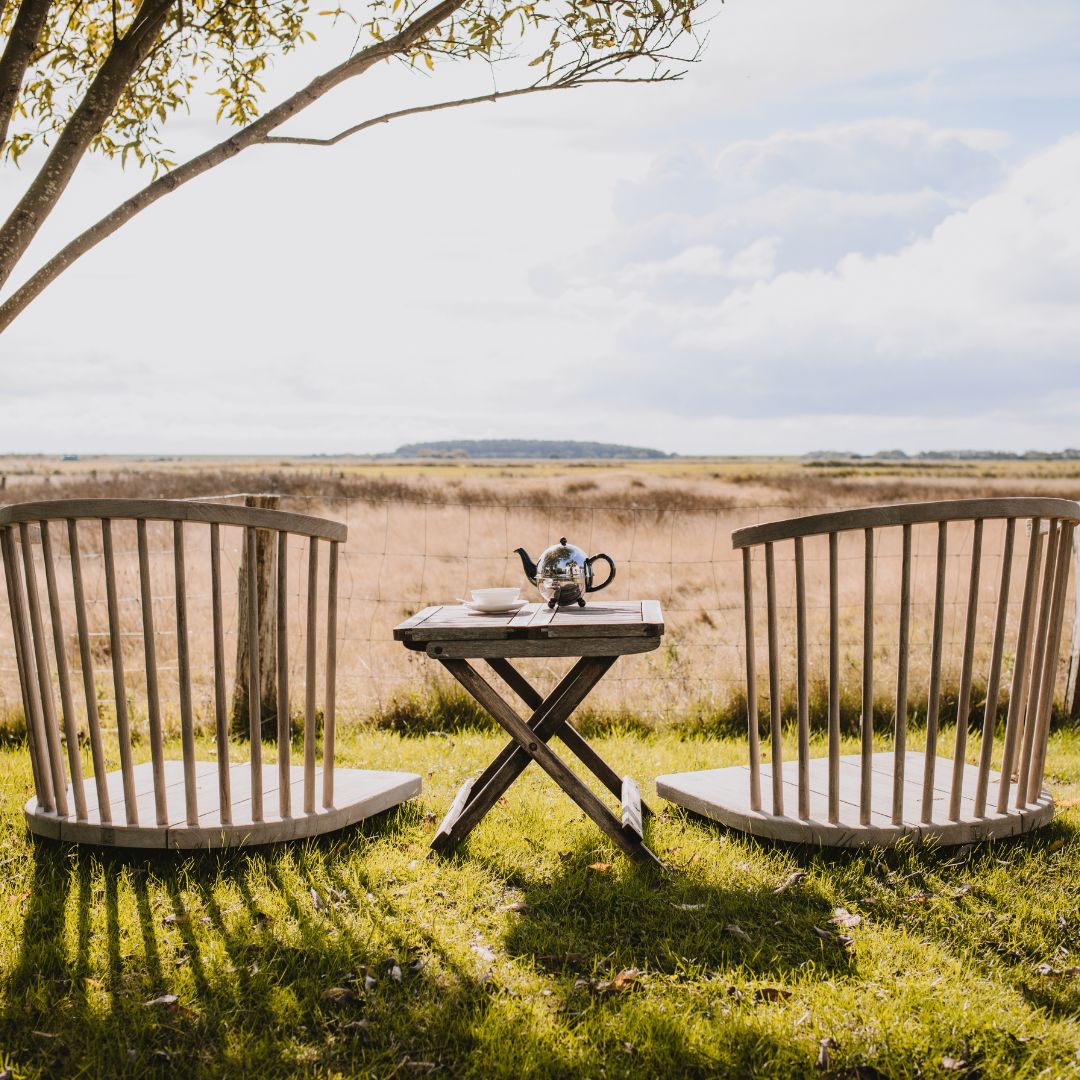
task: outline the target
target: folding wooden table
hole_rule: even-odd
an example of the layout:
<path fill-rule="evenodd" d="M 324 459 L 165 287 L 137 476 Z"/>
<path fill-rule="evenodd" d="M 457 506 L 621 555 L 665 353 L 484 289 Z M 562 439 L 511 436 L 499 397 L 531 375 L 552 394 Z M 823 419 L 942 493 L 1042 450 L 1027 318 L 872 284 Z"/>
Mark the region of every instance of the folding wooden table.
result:
<path fill-rule="evenodd" d="M 642 840 L 642 816 L 650 811 L 641 801 L 639 785 L 630 777 L 620 777 L 572 726 L 570 717 L 621 655 L 657 649 L 665 627 L 659 602 L 647 600 L 594 603 L 551 610 L 544 604 L 529 604 L 514 615 L 475 615 L 460 605 L 431 606 L 395 627 L 394 639 L 439 661 L 464 688 L 512 737 L 481 775 L 464 783 L 431 843 L 436 852 L 451 849 L 466 837 L 533 759 L 623 852 L 646 864 L 663 866 Z M 526 657 L 575 657 L 577 663 L 546 697 L 536 690 L 509 661 Z M 547 745 L 555 735 L 621 803 L 621 817 L 616 817 L 590 788 Z M 527 722 L 470 661 L 482 660 L 532 712 Z"/>

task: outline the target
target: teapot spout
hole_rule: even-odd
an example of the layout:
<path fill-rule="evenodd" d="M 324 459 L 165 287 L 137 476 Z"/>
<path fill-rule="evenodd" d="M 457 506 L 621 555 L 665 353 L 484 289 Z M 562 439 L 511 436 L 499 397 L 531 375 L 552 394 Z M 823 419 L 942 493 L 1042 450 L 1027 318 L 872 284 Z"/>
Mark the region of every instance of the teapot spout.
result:
<path fill-rule="evenodd" d="M 517 548 L 514 553 L 520 556 L 526 576 L 532 585 L 536 585 L 537 579 L 537 567 L 524 548 Z"/>

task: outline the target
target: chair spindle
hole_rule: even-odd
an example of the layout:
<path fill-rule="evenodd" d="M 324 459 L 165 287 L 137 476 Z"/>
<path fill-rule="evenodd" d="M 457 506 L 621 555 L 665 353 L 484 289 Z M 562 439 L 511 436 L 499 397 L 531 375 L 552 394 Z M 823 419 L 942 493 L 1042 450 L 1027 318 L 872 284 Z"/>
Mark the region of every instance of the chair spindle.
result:
<path fill-rule="evenodd" d="M 32 647 L 29 640 L 28 619 L 19 566 L 15 552 L 14 529 L 4 528 L 0 534 L 0 540 L 5 566 L 5 575 L 20 684 L 23 694 L 26 727 L 38 804 L 47 813 L 55 812 L 51 767 L 48 761 L 40 703 L 32 671 Z"/>
<path fill-rule="evenodd" d="M 775 558 L 772 544 L 765 544 L 769 668 L 770 704 L 770 729 L 772 764 L 772 792 L 773 814 L 779 816 L 784 814 L 781 698 L 781 687 L 775 575 Z"/>
<path fill-rule="evenodd" d="M 306 648 L 303 781 L 304 787 L 304 813 L 315 813 L 316 721 L 317 601 L 318 559 L 318 539 L 312 536 L 309 542 L 306 623 Z"/>
<path fill-rule="evenodd" d="M 52 681 L 47 648 L 41 616 L 39 595 L 28 524 L 24 522 L 19 524 L 19 529 L 34 657 L 38 679 L 39 692 L 55 802 L 58 814 L 65 817 L 68 813 L 67 782 L 54 703 Z"/>
<path fill-rule="evenodd" d="M 220 816 L 222 824 L 230 824 L 232 820 L 231 789 L 228 742 L 229 730 L 226 691 L 220 555 L 220 525 L 215 522 L 210 524 L 210 543 L 212 622 L 214 681 L 214 704 Z"/>
<path fill-rule="evenodd" d="M 43 559 L 45 570 L 47 595 L 53 636 L 53 644 L 68 760 L 77 821 L 87 821 L 87 811 L 77 723 L 70 683 L 70 675 L 67 657 L 67 644 L 63 624 L 48 521 L 42 521 L 40 527 Z"/>
<path fill-rule="evenodd" d="M 874 528 L 865 528 L 864 533 L 864 577 L 862 689 L 860 807 L 860 824 L 870 825 L 872 806 L 873 728 L 873 658 L 874 634 Z"/>
<path fill-rule="evenodd" d="M 809 748 L 809 721 L 808 672 L 804 550 L 802 537 L 796 537 L 794 541 L 795 562 L 797 638 L 797 722 L 798 788 L 798 812 L 801 819 L 808 820 L 810 816 Z"/>
<path fill-rule="evenodd" d="M 185 812 L 188 825 L 195 826 L 199 824 L 199 818 L 190 663 L 190 650 L 187 607 L 186 574 L 183 522 L 178 520 L 173 522 L 173 541 L 178 680 L 182 751 L 185 788 Z"/>
<path fill-rule="evenodd" d="M 902 555 L 896 699 L 894 723 L 894 745 L 892 819 L 894 825 L 903 823 L 906 762 L 906 741 L 908 713 L 908 679 L 910 648 L 911 577 L 912 526 L 906 523 L 902 528 Z"/>
<path fill-rule="evenodd" d="M 277 672 L 277 742 L 278 762 L 279 814 L 283 819 L 291 816 L 291 733 L 290 722 L 288 658 L 287 533 L 283 531 L 278 533 L 276 583 L 277 587 L 276 622 Z"/>
<path fill-rule="evenodd" d="M 840 807 L 840 658 L 838 535 L 835 531 L 828 534 L 829 552 L 829 707 L 828 750 L 828 818 L 831 823 L 839 823 Z"/>
<path fill-rule="evenodd" d="M 248 693 L 251 805 L 252 821 L 260 822 L 264 819 L 263 804 L 262 748 L 261 741 L 261 678 L 258 643 L 260 636 L 257 567 L 257 535 L 255 527 L 249 526 L 245 528 L 247 573 L 248 663 Z"/>
<path fill-rule="evenodd" d="M 973 666 L 976 640 L 983 529 L 983 519 L 976 519 L 974 523 L 966 614 L 965 634 L 957 706 L 956 727 L 950 795 L 949 819 L 953 821 L 959 820 L 962 797 L 972 684 Z"/>
<path fill-rule="evenodd" d="M 1055 519 L 1050 521 L 1046 534 L 1045 553 L 1040 562 L 1042 578 L 1037 622 L 1032 644 L 1029 645 L 1029 671 L 1025 692 L 1025 705 L 1021 732 L 1018 736 L 1019 756 L 1016 770 L 1017 778 L 1014 804 L 1018 810 L 1027 804 L 1027 779 L 1030 769 L 1034 737 L 1037 730 L 1043 684 L 1042 676 L 1047 642 L 1050 635 L 1050 619 L 1058 544 L 1060 535 L 1059 522 Z"/>
<path fill-rule="evenodd" d="M 1015 534 L 1016 519 L 1011 517 L 1006 520 L 1006 529 L 1001 569 L 994 635 L 992 645 L 981 736 L 979 767 L 973 810 L 975 817 L 984 817 L 995 735 L 1001 670 L 1007 619 Z"/>
<path fill-rule="evenodd" d="M 751 552 L 751 548 L 743 548 L 742 555 L 744 601 L 745 650 L 747 698 L 747 723 L 750 783 L 750 806 L 755 811 L 761 810 L 760 776 L 760 751 L 755 636 Z"/>
<path fill-rule="evenodd" d="M 156 821 L 159 826 L 166 826 L 168 822 L 167 798 L 162 727 L 156 657 L 156 639 L 153 615 L 153 601 L 147 537 L 147 525 L 145 520 L 138 520 L 136 524 L 145 665 L 148 722 L 153 773 Z"/>
<path fill-rule="evenodd" d="M 103 824 L 112 824 L 112 815 L 106 762 L 102 737 L 96 685 L 87 619 L 77 524 L 76 519 L 67 519 L 67 527 L 77 634 L 79 642 L 82 681 L 98 805 L 98 819 Z"/>
<path fill-rule="evenodd" d="M 333 807 L 334 793 L 334 778 L 337 642 L 337 599 L 339 568 L 339 541 L 331 541 L 328 576 L 328 591 L 325 692 L 323 742 L 323 807 L 328 808 Z"/>
<path fill-rule="evenodd" d="M 940 708 L 940 696 L 945 597 L 945 579 L 947 564 L 947 522 L 939 522 L 938 527 L 930 680 L 928 698 L 926 744 L 921 804 L 921 822 L 926 823 L 932 822 Z"/>

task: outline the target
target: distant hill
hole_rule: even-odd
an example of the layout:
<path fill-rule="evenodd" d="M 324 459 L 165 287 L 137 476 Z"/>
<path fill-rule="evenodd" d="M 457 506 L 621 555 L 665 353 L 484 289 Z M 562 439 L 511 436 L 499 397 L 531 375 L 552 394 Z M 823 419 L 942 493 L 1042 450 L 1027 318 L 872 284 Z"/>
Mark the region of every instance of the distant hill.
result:
<path fill-rule="evenodd" d="M 672 456 L 659 450 L 608 443 L 565 440 L 493 439 L 469 440 L 465 439 L 404 444 L 387 456 L 411 458 L 426 458 L 430 457 L 449 458 L 512 459 L 522 458 L 539 459 L 660 459 Z"/>

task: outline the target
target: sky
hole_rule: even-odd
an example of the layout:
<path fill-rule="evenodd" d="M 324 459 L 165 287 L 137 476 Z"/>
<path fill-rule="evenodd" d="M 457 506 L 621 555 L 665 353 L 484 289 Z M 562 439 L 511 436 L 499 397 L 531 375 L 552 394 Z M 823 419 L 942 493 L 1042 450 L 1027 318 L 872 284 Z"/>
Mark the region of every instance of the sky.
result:
<path fill-rule="evenodd" d="M 692 455 L 983 448 L 1015 451 L 1080 447 L 1080 3 L 896 0 L 710 0 L 706 50 L 677 85 L 595 87 L 413 117 L 371 129 L 332 148 L 256 147 L 160 201 L 64 273 L 0 338 L 4 415 L 0 452 L 309 454 L 370 453 L 421 440 L 505 437 L 603 440 Z M 385 66 L 338 90 L 287 127 L 292 134 L 324 135 L 390 109 L 512 85 L 515 71 L 446 65 L 429 74 Z M 32 248 L 24 273 L 149 178 L 137 170 L 90 158 Z M 278 65 L 266 84 L 274 102 L 349 47 L 332 31 Z M 220 137 L 202 100 L 168 132 L 181 160 Z M 10 206 L 28 177 L 0 169 L 0 206 Z"/>

